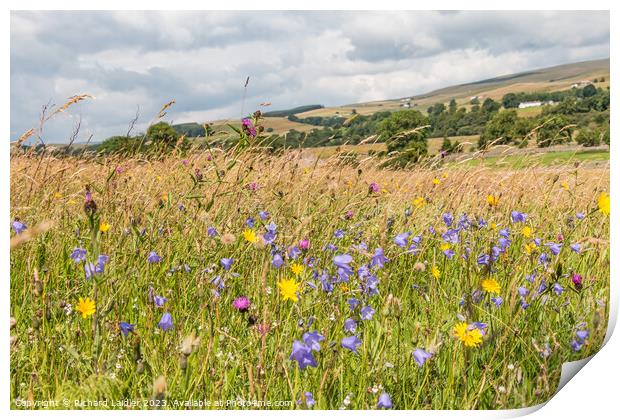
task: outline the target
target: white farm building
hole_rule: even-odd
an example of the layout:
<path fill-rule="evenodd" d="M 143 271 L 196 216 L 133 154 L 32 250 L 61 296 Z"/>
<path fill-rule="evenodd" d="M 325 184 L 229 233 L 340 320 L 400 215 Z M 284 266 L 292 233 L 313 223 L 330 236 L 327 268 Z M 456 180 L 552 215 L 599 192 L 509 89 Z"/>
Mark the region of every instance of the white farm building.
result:
<path fill-rule="evenodd" d="M 518 106 L 519 109 L 541 106 L 543 102 L 539 101 L 529 101 L 527 102 L 521 102 Z"/>

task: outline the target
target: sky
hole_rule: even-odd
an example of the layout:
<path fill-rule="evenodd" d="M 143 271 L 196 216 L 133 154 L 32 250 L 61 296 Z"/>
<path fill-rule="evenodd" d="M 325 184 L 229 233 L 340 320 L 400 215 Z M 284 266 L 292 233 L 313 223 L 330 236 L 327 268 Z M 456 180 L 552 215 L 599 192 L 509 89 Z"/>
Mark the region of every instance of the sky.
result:
<path fill-rule="evenodd" d="M 411 96 L 443 87 L 560 64 L 610 57 L 609 13 L 591 11 L 537 12 L 441 12 L 423 11 L 391 12 L 186 12 L 20 11 L 11 13 L 11 93 L 11 141 L 29 129 L 37 127 L 42 106 L 63 104 L 71 95 L 89 94 L 95 97 L 75 105 L 46 123 L 42 139 L 50 143 L 66 143 L 77 123 L 82 121 L 78 141 L 100 141 L 112 135 L 124 135 L 137 111 L 140 116 L 135 131 L 144 131 L 165 103 L 176 100 L 164 119 L 176 123 L 236 119 L 255 110 L 261 102 L 271 102 L 274 110 L 309 104 L 338 105 Z M 249 75 L 250 80 L 244 95 L 244 84 Z"/>

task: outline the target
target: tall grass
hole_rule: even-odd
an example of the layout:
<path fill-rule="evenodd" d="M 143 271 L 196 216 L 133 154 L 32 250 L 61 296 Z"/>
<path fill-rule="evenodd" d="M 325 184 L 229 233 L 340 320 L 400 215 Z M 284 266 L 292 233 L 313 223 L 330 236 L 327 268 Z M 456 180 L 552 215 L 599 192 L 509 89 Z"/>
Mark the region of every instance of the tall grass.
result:
<path fill-rule="evenodd" d="M 11 161 L 11 215 L 32 227 L 45 226 L 17 244 L 11 253 L 11 316 L 16 319 L 11 348 L 11 398 L 27 400 L 142 399 L 174 409 L 174 400 L 293 400 L 292 408 L 306 408 L 304 392 L 312 392 L 318 409 L 373 409 L 384 391 L 398 409 L 454 409 L 517 408 L 540 403 L 553 396 L 563 362 L 595 354 L 604 339 L 608 312 L 609 278 L 609 221 L 596 208 L 598 195 L 609 188 L 609 169 L 566 166 L 499 171 L 482 167 L 420 168 L 408 171 L 382 170 L 372 157 L 351 166 L 340 164 L 338 158 L 314 159 L 298 150 L 275 155 L 249 150 L 208 150 L 154 159 L 135 157 L 58 157 L 14 154 Z M 311 271 L 335 273 L 334 254 L 351 254 L 355 271 L 368 261 L 379 246 L 390 261 L 376 273 L 380 282 L 375 297 L 362 293 L 364 283 L 356 274 L 327 294 Z M 285 256 L 287 248 L 307 238 L 311 247 L 294 261 L 305 261 L 299 302 L 284 301 L 276 285 L 280 279 L 295 278 L 288 258 L 280 269 L 272 267 L 272 251 Z M 293 341 L 316 329 L 326 338 L 314 355 L 319 365 L 301 370 L 290 356 Z M 473 225 L 462 232 L 450 260 L 441 251 L 445 212 L 452 212 L 456 224 L 463 213 Z M 481 346 L 467 349 L 452 333 L 461 319 L 489 324 Z M 84 247 L 91 262 L 101 253 L 110 256 L 104 274 L 86 280 L 83 261 L 76 264 L 69 256 L 75 247 Z M 249 243 L 241 236 L 248 218 L 256 219 L 255 231 L 260 236 L 269 222 L 277 224 L 276 246 Z M 497 242 L 502 228 L 509 228 L 511 244 L 492 266 L 493 274 L 475 260 Z M 543 244 L 529 256 L 524 251 L 523 224 L 510 222 L 513 209 L 528 214 L 526 223 Z M 471 295 L 490 274 L 501 284 L 502 306 L 496 307 L 485 292 L 479 301 Z M 357 355 L 341 346 L 344 320 L 351 317 L 358 321 L 356 333 L 362 342 Z M 394 244 L 394 236 L 406 231 L 423 236 L 417 256 Z M 97 314 L 84 320 L 74 308 L 81 296 L 96 300 Z M 360 320 L 359 307 L 351 311 L 347 300 L 354 297 L 376 310 L 372 320 Z M 91 219 L 84 213 L 84 190 L 88 184 L 98 208 Z M 590 335 L 577 353 L 570 346 L 577 330 L 588 330 Z M 434 355 L 421 367 L 415 362 L 411 352 L 419 347 Z M 231 301 L 242 294 L 252 301 L 248 312 L 237 311 Z M 174 329 L 163 332 L 157 325 L 164 311 L 172 314 Z M 181 352 L 182 342 L 193 333 L 198 337 L 189 356 Z M 148 294 L 150 290 L 169 299 L 163 308 L 156 308 Z M 563 242 L 561 253 L 553 257 L 544 242 Z M 571 272 L 583 275 L 584 287 L 578 291 L 570 281 Z M 137 324 L 134 334 L 122 335 L 118 322 Z M 213 280 L 219 274 L 227 286 L 216 295 Z M 158 265 L 146 262 L 150 250 L 164 258 Z M 527 287 L 527 309 L 522 307 L 518 287 Z M 542 251 L 552 258 L 545 268 L 537 260 Z M 499 206 L 489 206 L 485 197 L 490 194 L 499 197 Z M 235 259 L 228 272 L 219 263 L 222 258 Z M 551 288 L 557 281 L 565 290 L 559 297 Z M 581 254 L 571 252 L 569 244 L 581 243 Z M 100 222 L 111 224 L 107 233 L 99 232 Z M 211 225 L 220 233 L 214 238 L 206 233 Z M 265 222 L 257 215 L 261 209 L 270 213 Z M 379 184 L 378 193 L 368 190 L 372 182 Z M 333 236 L 338 228 L 345 232 L 343 239 Z M 430 273 L 433 266 L 441 272 L 437 279 Z M 587 215 L 582 221 L 574 217 L 579 211 Z M 538 273 L 531 285 L 525 276 Z M 489 226 L 477 225 L 482 217 Z"/>

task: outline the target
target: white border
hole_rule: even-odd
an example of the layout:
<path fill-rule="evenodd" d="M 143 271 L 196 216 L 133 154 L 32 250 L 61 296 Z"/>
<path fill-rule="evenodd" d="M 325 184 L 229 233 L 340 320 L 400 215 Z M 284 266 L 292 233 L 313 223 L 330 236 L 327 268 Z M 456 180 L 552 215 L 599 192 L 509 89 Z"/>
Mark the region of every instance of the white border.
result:
<path fill-rule="evenodd" d="M 618 106 L 617 65 L 614 37 L 618 36 L 617 24 L 618 2 L 591 0 L 585 3 L 581 1 L 544 1 L 522 0 L 514 3 L 491 1 L 439 1 L 416 4 L 412 2 L 384 0 L 380 2 L 360 1 L 346 5 L 324 0 L 302 1 L 297 2 L 277 0 L 249 1 L 231 0 L 211 4 L 188 0 L 169 2 L 158 0 L 128 2 L 119 0 L 63 1 L 9 1 L 2 15 L 2 45 L 4 61 L 0 69 L 2 73 L 3 95 L 0 114 L 5 132 L 9 134 L 10 120 L 10 73 L 8 60 L 10 48 L 10 10 L 90 9 L 97 10 L 194 10 L 207 8 L 213 10 L 235 10 L 239 9 L 266 10 L 288 9 L 307 10 L 313 9 L 398 10 L 412 9 L 429 10 L 443 9 L 450 10 L 467 9 L 476 10 L 611 10 L 611 48 L 612 108 L 614 113 Z M 610 334 L 617 319 L 618 303 L 618 262 L 612 259 L 611 272 L 612 279 L 610 318 L 606 345 L 589 362 L 586 368 L 574 378 L 554 397 L 544 406 L 521 410 L 463 412 L 459 411 L 441 411 L 343 412 L 337 411 L 321 413 L 345 418 L 379 416 L 408 418 L 412 416 L 428 418 L 461 418 L 465 415 L 477 418 L 491 418 L 514 417 L 532 412 L 532 418 L 566 417 L 573 418 L 609 418 L 617 409 L 616 402 L 618 398 L 617 384 L 620 377 L 620 339 Z M 0 158 L 2 219 L 5 224 L 0 242 L 3 252 L 0 262 L 1 306 L 5 308 L 0 319 L 0 325 L 8 326 L 9 317 L 9 232 L 6 226 L 9 220 L 9 142 L 5 139 Z M 0 349 L 3 364 L 0 374 L 0 410 L 8 411 L 10 378 L 8 332 L 6 328 Z M 611 223 L 611 255 L 619 255 L 618 205 L 616 200 L 619 195 L 617 179 L 619 170 L 612 165 L 611 173 L 612 218 Z M 289 412 L 245 411 L 227 411 L 215 415 L 233 418 L 252 416 L 262 417 L 289 416 Z M 179 412 L 142 411 L 133 413 L 138 416 L 161 417 L 169 415 L 179 416 Z M 79 412 L 48 412 L 38 411 L 37 415 L 71 417 L 84 415 Z M 295 418 L 316 418 L 318 412 L 296 411 Z M 613 139 L 620 139 L 619 125 L 615 121 L 611 125 Z M 19 417 L 33 415 L 28 411 L 9 411 L 9 415 Z M 611 148 L 611 158 L 613 162 L 619 162 L 617 146 Z M 194 411 L 183 415 L 192 416 L 208 416 L 210 412 Z M 90 412 L 88 416 L 109 416 L 108 412 Z M 127 416 L 129 412 L 122 412 L 114 415 Z"/>

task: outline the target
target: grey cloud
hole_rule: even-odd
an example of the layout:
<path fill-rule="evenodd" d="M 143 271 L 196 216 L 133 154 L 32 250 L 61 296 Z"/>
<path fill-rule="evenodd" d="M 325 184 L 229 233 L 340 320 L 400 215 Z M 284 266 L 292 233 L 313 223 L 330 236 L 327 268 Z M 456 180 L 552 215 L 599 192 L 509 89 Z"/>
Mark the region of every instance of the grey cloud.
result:
<path fill-rule="evenodd" d="M 142 130 L 163 103 L 175 98 L 176 104 L 169 114 L 170 119 L 180 122 L 187 118 L 206 120 L 240 116 L 244 79 L 251 76 L 245 107 L 247 113 L 261 101 L 271 101 L 276 109 L 311 103 L 333 105 L 416 94 L 444 86 L 561 63 L 609 56 L 609 12 L 603 12 L 260 12 L 12 12 L 11 20 L 11 138 L 36 125 L 41 106 L 51 100 L 59 104 L 75 93 L 92 93 L 97 99 L 79 104 L 46 128 L 46 139 L 64 142 L 77 118 L 82 117 L 83 139 L 93 134 L 96 141 L 123 131 L 139 105 L 143 116 L 140 126 Z"/>

